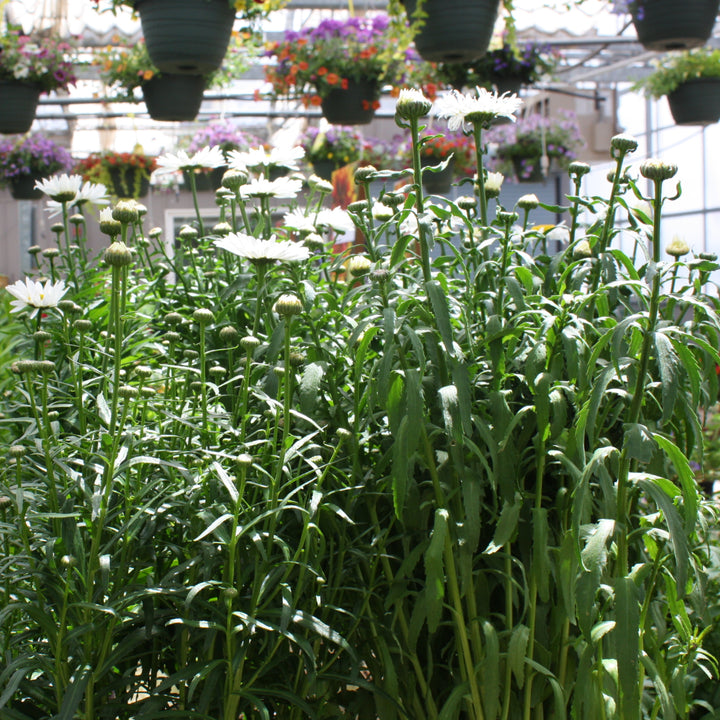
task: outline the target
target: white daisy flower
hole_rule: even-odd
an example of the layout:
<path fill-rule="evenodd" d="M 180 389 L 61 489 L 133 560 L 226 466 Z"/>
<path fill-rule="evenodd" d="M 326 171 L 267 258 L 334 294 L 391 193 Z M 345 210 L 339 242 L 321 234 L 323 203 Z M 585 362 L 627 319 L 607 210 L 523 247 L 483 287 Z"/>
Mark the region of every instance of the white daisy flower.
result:
<path fill-rule="evenodd" d="M 293 199 L 299 194 L 302 188 L 302 180 L 286 177 L 281 177 L 274 180 L 265 179 L 263 174 L 259 178 L 251 180 L 250 182 L 240 188 L 241 197 L 245 198 L 252 197 L 272 197 L 282 199 Z"/>
<path fill-rule="evenodd" d="M 81 206 L 89 203 L 95 205 L 100 206 L 109 205 L 110 200 L 106 186 L 104 184 L 87 181 L 82 184 L 74 199 L 73 204 L 77 206 Z M 56 215 L 62 212 L 62 204 L 54 200 L 48 200 L 46 204 L 46 209 L 51 217 Z"/>
<path fill-rule="evenodd" d="M 394 215 L 394 209 L 380 201 L 375 201 L 372 207 L 372 217 L 379 222 L 385 222 L 391 219 Z"/>
<path fill-rule="evenodd" d="M 337 233 L 344 234 L 349 234 L 355 232 L 355 226 L 351 217 L 346 211 L 339 207 L 329 209 L 321 209 L 318 213 L 316 219 L 316 225 L 328 227 Z"/>
<path fill-rule="evenodd" d="M 229 153 L 228 158 L 231 167 L 259 168 L 273 166 L 295 170 L 299 168 L 299 161 L 305 157 L 305 151 L 302 146 L 282 147 L 274 147 L 268 152 L 263 146 L 256 146 L 244 151 L 234 150 Z"/>
<path fill-rule="evenodd" d="M 305 260 L 311 255 L 308 249 L 303 243 L 286 240 L 278 240 L 274 234 L 268 239 L 263 239 L 242 233 L 231 233 L 213 242 L 216 246 L 231 253 L 254 262 L 269 262 L 273 261 L 286 262 Z"/>
<path fill-rule="evenodd" d="M 307 216 L 301 208 L 297 208 L 284 215 L 283 224 L 286 228 L 299 232 L 316 232 L 315 224 L 312 217 Z"/>
<path fill-rule="evenodd" d="M 167 153 L 162 155 L 157 158 L 157 165 L 156 174 L 162 174 L 176 172 L 184 170 L 203 169 L 212 169 L 226 164 L 225 158 L 219 146 L 205 147 L 192 155 L 183 150 L 179 150 L 175 153 Z"/>
<path fill-rule="evenodd" d="M 18 281 L 6 287 L 7 291 L 16 298 L 11 303 L 13 312 L 18 312 L 29 306 L 34 308 L 30 316 L 32 319 L 36 315 L 40 308 L 56 307 L 67 290 L 62 280 L 52 283 L 49 279 L 44 285 L 27 277 L 24 281 Z"/>
<path fill-rule="evenodd" d="M 522 105 L 522 101 L 517 95 L 507 93 L 500 95 L 478 87 L 474 94 L 464 94 L 456 90 L 452 90 L 437 100 L 434 107 L 435 115 L 448 120 L 448 129 L 454 131 L 467 128 L 470 124 L 479 123 L 487 128 L 495 119 L 502 117 L 515 121 L 515 114 Z"/>
<path fill-rule="evenodd" d="M 35 187 L 56 202 L 65 203 L 71 202 L 75 200 L 80 190 L 83 183 L 83 178 L 79 175 L 70 175 L 64 173 L 60 175 L 55 175 L 51 177 L 36 181 Z"/>

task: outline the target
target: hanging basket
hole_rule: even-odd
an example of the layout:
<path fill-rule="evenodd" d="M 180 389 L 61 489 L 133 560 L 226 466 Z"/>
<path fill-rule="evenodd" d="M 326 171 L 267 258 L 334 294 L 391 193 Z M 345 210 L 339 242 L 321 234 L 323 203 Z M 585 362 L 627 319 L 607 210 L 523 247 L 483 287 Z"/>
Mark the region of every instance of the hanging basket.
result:
<path fill-rule="evenodd" d="M 200 75 L 164 73 L 154 77 L 142 85 L 143 96 L 149 113 L 154 120 L 163 121 L 189 121 L 194 120 L 198 113 L 202 102 L 205 88 L 205 77 Z"/>
<path fill-rule="evenodd" d="M 39 86 L 20 82 L 4 81 L 0 83 L 0 133 L 13 134 L 26 132 L 30 129 L 35 117 L 41 90 Z"/>
<path fill-rule="evenodd" d="M 25 174 L 9 179 L 9 188 L 12 197 L 17 200 L 36 200 L 42 198 L 44 194 L 41 190 L 35 188 L 36 181 L 43 179 L 45 176 L 35 173 Z"/>
<path fill-rule="evenodd" d="M 425 61 L 456 63 L 469 62 L 477 59 L 485 54 L 490 42 L 498 12 L 499 0 L 423 0 L 422 9 L 426 15 L 423 25 L 414 39 L 416 50 Z M 416 6 L 416 0 L 402 0 L 410 21 Z"/>
<path fill-rule="evenodd" d="M 367 124 L 373 120 L 378 94 L 377 82 L 364 80 L 358 81 L 350 79 L 347 88 L 336 88 L 332 90 L 322 100 L 321 106 L 323 115 L 330 124 L 350 125 Z"/>
<path fill-rule="evenodd" d="M 515 173 L 516 180 L 520 183 L 544 183 L 546 179 L 542 172 L 541 159 L 538 155 L 538 157 L 526 158 L 516 157 L 512 159 L 512 162 Z"/>
<path fill-rule="evenodd" d="M 135 9 L 139 13 L 144 37 L 151 60 L 162 73 L 183 73 L 204 75 L 219 68 L 225 56 L 230 39 L 236 13 L 227 0 L 136 0 Z"/>
<path fill-rule="evenodd" d="M 332 180 L 332 174 L 339 166 L 331 159 L 326 160 L 321 160 L 313 162 L 312 165 L 314 174 L 330 183 Z"/>
<path fill-rule="evenodd" d="M 423 171 L 422 175 L 424 191 L 430 194 L 444 194 L 450 191 L 454 175 L 454 169 L 455 159 L 451 158 L 446 168 L 438 172 Z M 440 164 L 432 158 L 421 158 L 421 166 L 424 167 Z"/>
<path fill-rule="evenodd" d="M 708 125 L 716 123 L 720 118 L 720 78 L 697 78 L 688 80 L 667 96 L 669 107 L 674 120 L 677 125 Z"/>
<path fill-rule="evenodd" d="M 635 0 L 632 6 L 633 23 L 636 29 L 639 41 L 646 49 L 656 51 L 684 50 L 704 45 L 712 33 L 720 4 L 720 0 L 686 0 L 682 2 L 675 0 Z"/>
<path fill-rule="evenodd" d="M 140 175 L 138 170 L 133 167 L 111 167 L 109 172 L 113 193 L 119 198 L 136 198 L 145 197 L 149 191 L 149 178 L 143 175 Z"/>
<path fill-rule="evenodd" d="M 499 95 L 506 93 L 519 94 L 524 84 L 522 78 L 506 77 L 502 78 L 493 79 L 492 83 L 494 88 Z"/>

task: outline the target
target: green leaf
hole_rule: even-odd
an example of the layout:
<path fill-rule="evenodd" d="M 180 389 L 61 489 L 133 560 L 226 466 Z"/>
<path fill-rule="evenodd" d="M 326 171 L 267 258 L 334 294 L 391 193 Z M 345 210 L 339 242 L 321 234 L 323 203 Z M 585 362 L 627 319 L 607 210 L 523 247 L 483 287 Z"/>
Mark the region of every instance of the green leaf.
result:
<path fill-rule="evenodd" d="M 225 488 L 226 488 L 233 502 L 237 504 L 239 497 L 239 493 L 234 483 L 223 467 L 218 462 L 214 461 L 212 465 Z"/>
<path fill-rule="evenodd" d="M 653 439 L 669 458 L 678 476 L 682 492 L 686 532 L 690 533 L 694 529 L 697 519 L 699 500 L 699 496 L 694 474 L 688 459 L 673 441 L 662 435 L 654 432 Z"/>
<path fill-rule="evenodd" d="M 662 710 L 662 716 L 663 720 L 675 720 L 676 716 L 675 708 L 666 686 L 656 666 L 646 652 L 642 652 L 641 656 L 641 660 L 649 678 L 650 678 L 656 691 Z"/>
<path fill-rule="evenodd" d="M 534 507 L 532 511 L 533 534 L 532 565 L 531 572 L 536 582 L 539 597 L 545 603 L 549 598 L 549 587 L 550 573 L 548 550 L 548 538 L 549 532 L 547 516 L 547 509 Z"/>
<path fill-rule="evenodd" d="M 499 640 L 494 627 L 488 621 L 483 621 L 482 625 L 485 642 L 484 655 L 482 666 L 482 683 L 480 684 L 484 711 L 488 717 L 494 718 L 498 716 L 500 701 L 501 684 L 500 679 L 500 655 Z"/>
<path fill-rule="evenodd" d="M 442 288 L 436 280 L 432 280 L 426 283 L 426 289 L 440 334 L 447 353 L 451 356 L 455 355 L 453 344 L 453 336 L 446 297 Z"/>
<path fill-rule="evenodd" d="M 430 538 L 430 542 L 424 556 L 424 563 L 426 576 L 425 593 L 428 628 L 431 633 L 435 632 L 441 619 L 445 589 L 445 582 L 443 556 L 448 530 L 449 514 L 447 510 L 440 508 L 435 511 L 434 524 Z"/>
<path fill-rule="evenodd" d="M 623 448 L 631 458 L 635 459 L 643 463 L 647 463 L 651 461 L 656 450 L 657 446 L 653 439 L 652 434 L 645 425 L 637 423 L 626 423 L 623 444 Z"/>
<path fill-rule="evenodd" d="M 76 717 L 76 713 L 84 697 L 86 687 L 92 675 L 92 668 L 86 664 L 80 669 L 79 674 L 74 676 L 65 690 L 60 711 L 56 717 L 59 720 L 72 720 Z"/>
<path fill-rule="evenodd" d="M 485 554 L 492 554 L 496 552 L 513 539 L 518 527 L 518 520 L 520 511 L 523 503 L 521 494 L 517 493 L 512 502 L 505 501 L 500 516 L 498 520 L 493 538 L 484 551 Z"/>
<path fill-rule="evenodd" d="M 319 399 L 321 383 L 324 375 L 324 369 L 319 363 L 311 362 L 304 369 L 298 385 L 298 392 L 300 400 L 301 410 L 304 414 L 310 414 L 315 408 Z"/>
<path fill-rule="evenodd" d="M 586 526 L 582 529 L 587 532 L 587 539 L 581 554 L 583 565 L 588 572 L 592 573 L 594 577 L 599 579 L 605 566 L 607 559 L 607 545 L 613 534 L 615 529 L 615 521 L 611 519 L 602 519 L 592 526 Z"/>
<path fill-rule="evenodd" d="M 653 337 L 661 381 L 662 402 L 663 412 L 661 421 L 663 425 L 672 418 L 678 391 L 679 360 L 673 348 L 673 344 L 663 332 L 655 332 Z"/>
<path fill-rule="evenodd" d="M 616 625 L 614 632 L 618 671 L 620 700 L 619 705 L 619 716 L 625 720 L 638 720 L 640 709 L 640 680 L 639 665 L 640 643 L 640 614 L 639 599 L 636 585 L 631 577 L 617 577 L 614 584 Z"/>
<path fill-rule="evenodd" d="M 513 629 L 508 647 L 508 661 L 518 687 L 522 689 L 525 679 L 525 659 L 527 654 L 527 650 L 529 637 L 529 629 L 526 625 L 520 624 Z"/>

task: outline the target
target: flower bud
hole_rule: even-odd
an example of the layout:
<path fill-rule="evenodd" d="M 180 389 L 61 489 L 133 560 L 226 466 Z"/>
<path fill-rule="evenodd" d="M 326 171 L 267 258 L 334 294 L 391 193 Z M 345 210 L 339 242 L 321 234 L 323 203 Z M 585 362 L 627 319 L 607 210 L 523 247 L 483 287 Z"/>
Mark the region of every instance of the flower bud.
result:
<path fill-rule="evenodd" d="M 112 215 L 113 219 L 124 224 L 130 224 L 136 222 L 139 217 L 136 206 L 133 200 L 120 200 L 112 210 Z"/>
<path fill-rule="evenodd" d="M 582 259 L 586 259 L 592 257 L 592 249 L 589 242 L 584 239 L 579 241 L 574 245 L 573 250 L 573 259 L 578 260 Z"/>
<path fill-rule="evenodd" d="M 165 316 L 165 320 L 168 324 L 173 325 L 177 325 L 183 322 L 183 318 L 182 315 L 174 311 L 170 311 Z"/>
<path fill-rule="evenodd" d="M 516 203 L 517 207 L 518 207 L 524 210 L 529 210 L 536 209 L 539 205 L 539 200 L 537 196 L 533 193 L 521 196 Z"/>
<path fill-rule="evenodd" d="M 352 202 L 347 206 L 347 211 L 355 213 L 360 214 L 364 213 L 367 209 L 367 200 L 357 200 Z"/>
<path fill-rule="evenodd" d="M 591 168 L 589 164 L 579 161 L 575 161 L 570 163 L 568 167 L 568 172 L 570 176 L 578 177 L 579 178 L 590 172 Z"/>
<path fill-rule="evenodd" d="M 641 164 L 640 169 L 640 173 L 646 178 L 655 181 L 663 181 L 672 178 L 676 174 L 678 169 L 677 165 L 670 163 L 666 163 L 658 159 L 648 159 Z"/>
<path fill-rule="evenodd" d="M 18 445 L 12 445 L 9 449 L 9 456 L 15 458 L 19 458 L 25 455 L 26 451 L 25 447 Z"/>
<path fill-rule="evenodd" d="M 208 372 L 210 376 L 218 379 L 222 378 L 226 373 L 226 369 L 220 365 L 216 365 L 209 368 Z"/>
<path fill-rule="evenodd" d="M 115 241 L 105 250 L 104 257 L 104 261 L 109 265 L 115 267 L 122 267 L 130 264 L 133 258 L 132 253 L 128 247 L 121 241 Z"/>
<path fill-rule="evenodd" d="M 274 306 L 274 310 L 279 315 L 287 317 L 300 314 L 304 308 L 301 301 L 296 295 L 290 294 L 284 294 L 279 297 Z"/>
<path fill-rule="evenodd" d="M 249 177 L 247 171 L 235 168 L 230 168 L 223 175 L 221 183 L 223 188 L 230 190 L 235 193 L 244 185 L 248 183 Z"/>
<path fill-rule="evenodd" d="M 167 341 L 171 343 L 177 343 L 182 339 L 182 335 L 180 333 L 173 331 L 167 331 L 164 336 Z"/>
<path fill-rule="evenodd" d="M 350 274 L 354 277 L 359 277 L 368 273 L 372 267 L 371 261 L 365 255 L 352 255 L 347 263 L 347 268 Z"/>
<path fill-rule="evenodd" d="M 60 252 L 58 248 L 47 248 L 42 251 L 43 255 L 48 258 L 54 258 L 58 256 L 59 256 Z"/>
<path fill-rule="evenodd" d="M 33 335 L 34 340 L 38 343 L 43 343 L 47 342 L 52 339 L 52 334 L 46 331 L 42 330 L 35 331 Z"/>
<path fill-rule="evenodd" d="M 504 179 L 504 174 L 497 172 L 488 172 L 485 181 L 485 196 L 490 199 L 497 198 L 500 193 Z"/>
<path fill-rule="evenodd" d="M 427 116 L 432 108 L 432 102 L 423 95 L 422 91 L 415 89 L 401 89 L 399 95 L 396 105 L 396 114 L 402 118 L 407 120 L 416 119 Z"/>
<path fill-rule="evenodd" d="M 155 239 L 159 238 L 162 234 L 162 229 L 159 227 L 154 227 L 149 230 L 148 235 L 151 238 Z"/>
<path fill-rule="evenodd" d="M 253 462 L 252 456 L 247 453 L 242 453 L 237 457 L 237 461 L 240 466 L 246 467 L 250 467 Z"/>
<path fill-rule="evenodd" d="M 186 359 L 191 360 L 195 360 L 199 358 L 199 352 L 195 350 L 191 349 L 186 349 L 183 351 L 183 355 Z"/>
<path fill-rule="evenodd" d="M 139 395 L 139 391 L 137 388 L 127 385 L 121 385 L 118 389 L 118 393 L 119 397 L 126 399 L 131 399 L 135 398 Z"/>
<path fill-rule="evenodd" d="M 219 334 L 220 339 L 225 343 L 231 346 L 237 345 L 239 337 L 239 333 L 235 327 L 230 325 L 226 325 L 220 329 Z"/>
<path fill-rule="evenodd" d="M 212 229 L 213 234 L 217 235 L 224 236 L 232 232 L 232 228 L 230 224 L 226 222 L 219 222 L 214 225 Z"/>
<path fill-rule="evenodd" d="M 62 223 L 58 222 L 57 223 L 53 223 L 50 228 L 51 232 L 55 233 L 59 235 L 60 234 L 64 231 L 64 226 Z"/>
<path fill-rule="evenodd" d="M 296 368 L 302 366 L 305 361 L 305 354 L 301 352 L 297 351 L 291 351 L 289 354 L 289 363 L 291 367 Z"/>
<path fill-rule="evenodd" d="M 689 253 L 690 249 L 687 243 L 682 239 L 677 236 L 675 236 L 665 249 L 667 254 L 672 256 L 677 259 Z"/>
<path fill-rule="evenodd" d="M 473 210 L 477 208 L 477 199 L 471 196 L 461 196 L 457 198 L 456 203 L 460 209 L 467 211 Z"/>
<path fill-rule="evenodd" d="M 85 319 L 78 319 L 73 322 L 73 328 L 82 333 L 89 331 L 92 327 L 92 321 Z"/>
<path fill-rule="evenodd" d="M 76 213 L 71 215 L 68 219 L 70 223 L 77 226 L 82 225 L 85 219 L 83 215 L 79 213 Z"/>
<path fill-rule="evenodd" d="M 193 314 L 193 318 L 199 325 L 204 326 L 209 324 L 214 321 L 214 314 L 209 309 L 203 308 L 197 308 Z"/>
<path fill-rule="evenodd" d="M 354 175 L 355 182 L 358 184 L 368 183 L 377 174 L 377 170 L 374 166 L 370 165 L 366 165 L 357 168 Z"/>
<path fill-rule="evenodd" d="M 372 217 L 379 222 L 388 222 L 394 215 L 394 210 L 389 206 L 377 200 L 372 207 Z"/>
<path fill-rule="evenodd" d="M 116 220 L 113 216 L 113 211 L 109 208 L 105 208 L 100 211 L 99 223 L 100 231 L 111 237 L 117 236 L 122 231 L 122 225 L 120 221 Z"/>
<path fill-rule="evenodd" d="M 198 231 L 194 228 L 186 224 L 181 227 L 178 233 L 178 238 L 184 241 L 192 241 L 198 239 Z"/>
<path fill-rule="evenodd" d="M 243 337 L 240 341 L 240 344 L 242 348 L 249 352 L 253 351 L 260 345 L 260 341 L 256 338 L 248 335 Z"/>
<path fill-rule="evenodd" d="M 316 175 L 311 175 L 308 179 L 308 184 L 310 188 L 314 190 L 325 194 L 329 194 L 333 191 L 333 187 L 332 183 L 325 180 Z"/>
<path fill-rule="evenodd" d="M 621 134 L 614 136 L 611 140 L 611 148 L 624 153 L 630 153 L 635 151 L 638 146 L 638 141 L 632 136 L 625 134 Z"/>
<path fill-rule="evenodd" d="M 303 243 L 311 250 L 322 250 L 325 246 L 325 242 L 322 236 L 317 233 L 308 233 L 303 239 Z"/>

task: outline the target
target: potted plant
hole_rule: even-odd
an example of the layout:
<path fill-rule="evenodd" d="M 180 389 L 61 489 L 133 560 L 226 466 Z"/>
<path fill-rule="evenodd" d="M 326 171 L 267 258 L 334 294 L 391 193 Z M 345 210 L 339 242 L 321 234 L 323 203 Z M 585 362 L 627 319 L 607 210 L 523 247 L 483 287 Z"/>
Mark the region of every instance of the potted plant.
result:
<path fill-rule="evenodd" d="M 234 33 L 221 67 L 204 75 L 198 74 L 162 72 L 151 61 L 145 41 L 141 40 L 128 47 L 115 44 L 98 53 L 102 79 L 121 101 L 136 102 L 135 90 L 140 89 L 149 114 L 153 119 L 163 121 L 184 121 L 193 120 L 199 112 L 205 89 L 223 87 L 250 67 L 250 58 L 260 52 L 256 34 L 246 32 Z"/>
<path fill-rule="evenodd" d="M 615 13 L 630 13 L 640 42 L 647 50 L 664 51 L 690 49 L 704 45 L 711 36 L 720 4 L 720 0 L 688 0 L 680 4 L 675 0 L 613 0 Z"/>
<path fill-rule="evenodd" d="M 493 170 L 501 172 L 507 176 L 514 174 L 518 182 L 542 182 L 548 172 L 564 169 L 576 158 L 576 153 L 584 144 L 579 128 L 572 113 L 563 113 L 560 118 L 548 117 L 535 113 L 520 118 L 514 123 L 494 127 L 487 132 L 486 137 L 489 146 L 495 150 L 488 164 Z"/>
<path fill-rule="evenodd" d="M 359 159 L 361 154 L 362 142 L 362 136 L 351 126 L 329 126 L 325 128 L 309 126 L 301 139 L 301 144 L 305 151 L 305 157 L 312 165 L 315 174 L 329 181 L 334 171 Z"/>
<path fill-rule="evenodd" d="M 139 14 L 143 33 L 152 62 L 161 72 L 203 75 L 218 69 L 222 63 L 229 45 L 233 24 L 238 16 L 248 23 L 256 22 L 274 10 L 283 6 L 286 0 L 95 0 L 97 10 L 108 8 L 115 12 L 124 6 L 130 8 Z"/>
<path fill-rule="evenodd" d="M 410 147 L 407 142 L 407 137 L 403 134 L 397 134 L 389 139 L 370 137 L 363 138 L 360 162 L 364 165 L 370 165 L 379 170 L 401 170 L 410 167 L 412 162 L 411 158 Z"/>
<path fill-rule="evenodd" d="M 132 152 L 105 151 L 92 154 L 78 162 L 75 169 L 85 180 L 106 185 L 119 198 L 135 198 L 144 197 L 149 192 L 149 177 L 156 167 L 156 159 L 145 154 L 140 147 L 136 147 Z"/>
<path fill-rule="evenodd" d="M 441 63 L 438 68 L 438 76 L 445 83 L 457 89 L 479 87 L 484 87 L 490 90 L 494 88 L 499 93 L 510 92 L 517 93 L 524 86 L 533 84 L 543 76 L 551 73 L 557 62 L 557 57 L 549 46 L 529 42 L 521 46 L 502 40 L 497 47 L 492 48 L 482 57 L 469 63 Z"/>
<path fill-rule="evenodd" d="M 656 63 L 655 71 L 634 85 L 635 90 L 643 89 L 648 96 L 657 99 L 666 95 L 674 121 L 679 125 L 705 125 L 717 122 L 720 118 L 720 50 L 714 49 L 699 48 L 694 50 L 676 53 L 663 57 L 662 62 Z"/>
<path fill-rule="evenodd" d="M 41 134 L 32 134 L 16 139 L 6 139 L 0 142 L 0 182 L 9 186 L 11 194 L 15 199 L 36 199 L 42 197 L 42 192 L 34 188 L 36 181 L 58 173 L 68 172 L 73 166 L 73 160 L 69 151 Z"/>
<path fill-rule="evenodd" d="M 389 30 L 389 17 L 383 13 L 370 17 L 351 17 L 346 20 L 326 19 L 317 26 L 296 31 L 286 31 L 282 41 L 272 43 L 265 54 L 276 61 L 266 67 L 266 79 L 272 86 L 272 95 L 300 99 L 305 106 L 320 106 L 329 123 L 349 125 L 370 123 L 378 105 L 382 83 L 392 81 L 400 62 L 388 58 L 395 42 Z"/>
<path fill-rule="evenodd" d="M 23 33 L 20 27 L 10 25 L 0 39 L 0 133 L 23 133 L 29 130 L 34 119 L 40 94 L 58 90 L 65 90 L 76 81 L 71 58 L 72 46 L 55 35 L 47 35 L 36 39 Z"/>
<path fill-rule="evenodd" d="M 218 119 L 202 126 L 192 137 L 187 147 L 187 152 L 192 155 L 203 148 L 215 146 L 219 147 L 228 161 L 231 152 L 248 150 L 252 146 L 258 145 L 259 141 L 255 136 L 245 133 L 227 120 Z M 208 191 L 217 189 L 221 183 L 223 174 L 227 169 L 227 165 L 207 171 L 198 169 L 195 173 L 196 189 L 200 191 Z M 186 186 L 191 185 L 187 176 L 187 171 L 183 171 Z"/>
<path fill-rule="evenodd" d="M 475 150 L 472 138 L 460 131 L 447 131 L 442 134 L 436 135 L 426 135 L 421 141 L 420 158 L 421 164 L 425 168 L 439 165 L 447 161 L 446 167 L 439 171 L 423 170 L 423 184 L 427 192 L 435 194 L 449 192 L 454 174 L 471 175 L 474 171 Z"/>

